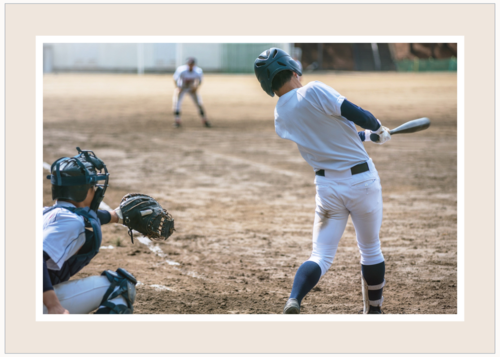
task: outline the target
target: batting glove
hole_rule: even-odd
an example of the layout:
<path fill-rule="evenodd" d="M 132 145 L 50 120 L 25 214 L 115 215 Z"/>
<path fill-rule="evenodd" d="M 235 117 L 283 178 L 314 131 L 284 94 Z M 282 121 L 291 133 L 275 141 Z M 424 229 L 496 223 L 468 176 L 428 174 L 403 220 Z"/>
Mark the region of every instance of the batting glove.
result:
<path fill-rule="evenodd" d="M 389 134 L 390 129 L 381 125 L 380 125 L 379 129 L 376 131 L 368 131 L 370 130 L 365 131 L 365 137 L 370 139 L 369 140 L 378 144 L 383 144 L 391 139 L 391 137 L 390 132 Z M 380 121 L 378 122 L 381 124 Z"/>

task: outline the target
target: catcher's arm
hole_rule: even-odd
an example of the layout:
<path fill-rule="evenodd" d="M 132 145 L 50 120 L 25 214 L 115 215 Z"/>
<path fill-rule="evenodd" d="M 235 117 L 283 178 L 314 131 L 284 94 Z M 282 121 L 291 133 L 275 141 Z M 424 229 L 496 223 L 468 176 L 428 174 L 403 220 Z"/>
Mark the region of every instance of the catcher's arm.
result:
<path fill-rule="evenodd" d="M 103 225 L 111 223 L 118 223 L 119 219 L 118 215 L 117 215 L 116 211 L 112 211 L 104 210 L 99 209 L 97 212 L 97 216 L 102 226 Z"/>
<path fill-rule="evenodd" d="M 65 309 L 61 304 L 57 296 L 54 291 L 52 283 L 50 279 L 46 262 L 47 262 L 50 258 L 46 252 L 44 252 L 43 257 L 43 303 L 47 309 L 49 314 L 69 314 L 68 310 Z"/>
<path fill-rule="evenodd" d="M 119 217 L 117 212 L 115 211 L 117 210 L 112 210 L 114 211 L 109 211 L 109 212 L 111 216 L 110 224 L 111 223 L 123 223 L 121 222 L 120 221 L 120 217 Z"/>

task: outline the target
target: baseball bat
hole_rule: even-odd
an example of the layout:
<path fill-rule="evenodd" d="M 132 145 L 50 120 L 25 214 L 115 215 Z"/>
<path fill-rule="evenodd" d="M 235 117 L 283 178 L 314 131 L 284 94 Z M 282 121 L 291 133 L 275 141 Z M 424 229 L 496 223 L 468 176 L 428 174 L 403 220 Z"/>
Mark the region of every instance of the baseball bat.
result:
<path fill-rule="evenodd" d="M 410 133 L 421 131 L 427 129 L 430 125 L 431 123 L 429 119 L 425 117 L 424 117 L 422 118 L 421 118 L 409 121 L 401 125 L 396 128 L 389 131 L 391 135 L 397 134 Z"/>
<path fill-rule="evenodd" d="M 431 122 L 427 117 L 421 118 L 409 121 L 389 131 L 390 135 L 399 134 L 403 134 L 416 132 L 421 131 L 426 129 L 430 126 Z M 379 139 L 377 134 L 371 134 L 370 139 L 376 143 Z"/>

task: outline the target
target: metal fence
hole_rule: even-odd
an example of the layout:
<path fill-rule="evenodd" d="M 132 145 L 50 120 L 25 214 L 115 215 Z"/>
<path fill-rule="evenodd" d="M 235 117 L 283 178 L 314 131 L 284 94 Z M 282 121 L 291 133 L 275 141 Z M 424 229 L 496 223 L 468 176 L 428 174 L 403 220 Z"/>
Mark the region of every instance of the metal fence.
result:
<path fill-rule="evenodd" d="M 43 54 L 44 62 L 43 69 L 45 73 L 56 72 L 125 72 L 150 73 L 173 72 L 179 66 L 185 63 L 187 57 L 195 57 L 199 66 L 206 72 L 249 73 L 253 72 L 253 63 L 259 54 L 270 47 L 279 47 L 288 52 L 293 48 L 292 44 L 286 43 L 48 43 L 43 46 Z"/>

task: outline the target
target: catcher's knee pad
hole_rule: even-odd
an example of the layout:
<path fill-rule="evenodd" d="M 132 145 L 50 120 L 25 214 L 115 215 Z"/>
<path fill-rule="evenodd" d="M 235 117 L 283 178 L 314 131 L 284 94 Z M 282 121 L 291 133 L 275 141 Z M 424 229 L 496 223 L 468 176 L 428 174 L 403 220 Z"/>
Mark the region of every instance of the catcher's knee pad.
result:
<path fill-rule="evenodd" d="M 101 306 L 104 306 L 115 312 L 109 312 L 110 313 L 133 313 L 133 308 L 132 306 L 135 301 L 136 295 L 136 290 L 135 286 L 137 282 L 136 278 L 130 273 L 124 269 L 118 268 L 116 272 L 109 270 L 104 271 L 101 275 L 106 276 L 111 283 L 101 302 Z M 109 301 L 119 296 L 122 296 L 127 303 L 127 307 L 131 312 L 116 312 L 121 310 L 123 305 L 117 305 Z"/>

